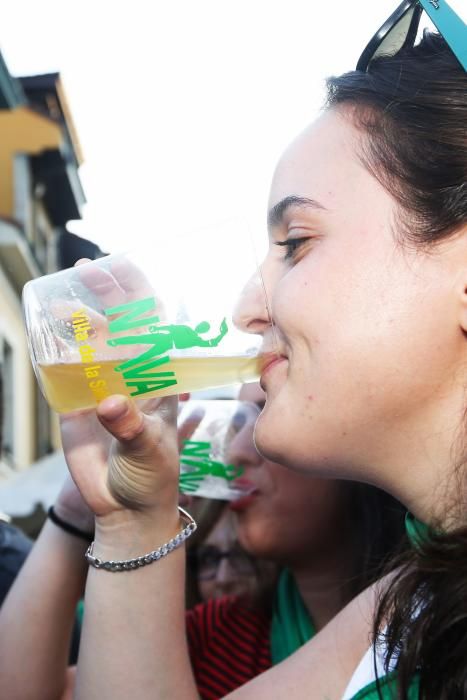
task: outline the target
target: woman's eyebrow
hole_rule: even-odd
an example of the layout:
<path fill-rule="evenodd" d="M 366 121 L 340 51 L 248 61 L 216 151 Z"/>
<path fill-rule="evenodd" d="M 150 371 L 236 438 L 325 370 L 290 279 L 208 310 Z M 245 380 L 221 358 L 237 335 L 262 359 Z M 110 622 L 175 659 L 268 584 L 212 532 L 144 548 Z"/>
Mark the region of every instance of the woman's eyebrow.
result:
<path fill-rule="evenodd" d="M 267 221 L 269 229 L 277 226 L 282 223 L 284 215 L 288 208 L 292 207 L 309 208 L 327 210 L 324 206 L 316 200 L 304 197 L 290 195 L 281 200 L 271 208 L 268 214 Z"/>

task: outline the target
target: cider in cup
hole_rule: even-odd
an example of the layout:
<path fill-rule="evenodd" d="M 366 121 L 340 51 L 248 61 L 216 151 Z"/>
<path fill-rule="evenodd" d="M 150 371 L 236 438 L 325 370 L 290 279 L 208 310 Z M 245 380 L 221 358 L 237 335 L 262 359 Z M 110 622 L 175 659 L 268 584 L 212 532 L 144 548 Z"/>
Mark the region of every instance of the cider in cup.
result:
<path fill-rule="evenodd" d="M 251 279 L 247 289 L 263 296 L 252 248 L 242 245 L 243 256 L 250 249 L 251 261 L 240 270 L 233 265 L 234 251 L 228 251 L 229 243 L 238 245 L 238 227 L 230 223 L 212 231 L 166 240 L 154 247 L 155 252 L 150 256 L 147 251 L 108 256 L 28 282 L 23 289 L 23 307 L 31 360 L 40 386 L 51 407 L 60 413 L 91 408 L 111 394 L 120 393 L 140 400 L 256 380 L 266 359 L 261 353 L 262 337 L 239 329 L 234 322 L 235 310 L 244 280 Z M 222 258 L 209 257 L 222 246 Z"/>
<path fill-rule="evenodd" d="M 168 381 L 165 385 L 156 378 L 152 381 L 150 377 L 134 376 L 126 383 L 121 372 L 116 371 L 116 367 L 126 362 L 121 360 L 105 360 L 90 364 L 76 363 L 38 364 L 38 369 L 41 387 L 50 406 L 57 412 L 68 412 L 92 407 L 111 394 L 127 394 L 138 398 L 138 387 L 146 390 L 141 398 L 163 397 L 173 394 L 175 385 Z M 260 377 L 262 362 L 260 357 L 240 356 L 186 357 L 173 358 L 170 363 L 171 370 L 177 378 L 176 393 L 190 392 L 205 388 L 254 381 Z"/>

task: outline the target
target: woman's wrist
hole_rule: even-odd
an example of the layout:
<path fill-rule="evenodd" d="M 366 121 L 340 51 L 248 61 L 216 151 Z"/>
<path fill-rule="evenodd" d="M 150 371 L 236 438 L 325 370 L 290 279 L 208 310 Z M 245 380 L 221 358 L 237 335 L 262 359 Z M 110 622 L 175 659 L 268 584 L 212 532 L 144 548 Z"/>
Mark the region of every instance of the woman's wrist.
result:
<path fill-rule="evenodd" d="M 73 507 L 66 503 L 62 502 L 59 495 L 57 500 L 53 505 L 53 511 L 57 518 L 84 533 L 92 534 L 94 530 L 94 516 L 87 508 L 84 513 L 82 507 Z"/>
<path fill-rule="evenodd" d="M 84 530 L 72 523 L 70 518 L 64 517 L 58 514 L 53 506 L 51 506 L 48 511 L 48 517 L 54 524 L 56 526 L 66 533 L 89 543 L 94 539 L 94 530 Z"/>
<path fill-rule="evenodd" d="M 182 527 L 178 505 L 168 508 L 139 511 L 124 509 L 114 512 L 103 517 L 96 517 L 96 526 L 94 542 L 94 551 L 99 558 L 110 559 L 123 559 L 141 556 L 163 544 L 178 534 Z"/>
<path fill-rule="evenodd" d="M 132 539 L 126 540 L 122 543 L 119 539 L 118 548 L 120 554 L 126 549 L 125 558 L 115 559 L 116 546 L 112 543 L 107 545 L 107 552 L 111 551 L 112 559 L 103 559 L 103 553 L 106 549 L 101 543 L 101 554 L 97 557 L 94 551 L 95 542 L 91 543 L 85 555 L 88 564 L 97 569 L 104 569 L 112 572 L 133 570 L 147 566 L 164 558 L 182 546 L 188 537 L 192 535 L 197 529 L 196 523 L 188 512 L 179 507 L 180 521 L 178 530 L 166 541 L 155 547 L 153 542 L 146 544 L 146 538 L 140 539 L 136 538 L 140 546 L 144 546 L 144 552 L 135 556 L 134 548 L 136 544 L 133 532 Z"/>

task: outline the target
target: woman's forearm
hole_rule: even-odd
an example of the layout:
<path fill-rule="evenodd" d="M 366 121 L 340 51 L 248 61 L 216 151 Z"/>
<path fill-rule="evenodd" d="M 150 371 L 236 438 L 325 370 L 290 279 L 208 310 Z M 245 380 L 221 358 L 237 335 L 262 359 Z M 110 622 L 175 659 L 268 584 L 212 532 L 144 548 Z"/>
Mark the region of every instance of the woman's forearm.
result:
<path fill-rule="evenodd" d="M 192 674 L 186 643 L 184 601 L 184 579 L 185 553 L 182 545 L 160 560 L 139 569 L 114 573 L 90 568 L 86 588 L 86 607 L 77 677 L 76 700 L 147 700 L 151 698 L 192 700 L 198 697 Z M 132 558 L 145 554 L 171 539 L 181 529 L 176 511 L 157 522 L 135 524 L 130 516 L 131 522 L 117 522 L 102 532 L 97 526 L 94 554 L 103 560 L 112 560 Z"/>
<path fill-rule="evenodd" d="M 59 698 L 63 691 L 69 655 L 71 633 L 75 619 L 76 604 L 82 594 L 87 569 L 84 557 L 86 542 L 64 532 L 48 520 L 9 593 L 0 611 L 0 672 L 2 696 L 19 700 L 38 700 Z"/>

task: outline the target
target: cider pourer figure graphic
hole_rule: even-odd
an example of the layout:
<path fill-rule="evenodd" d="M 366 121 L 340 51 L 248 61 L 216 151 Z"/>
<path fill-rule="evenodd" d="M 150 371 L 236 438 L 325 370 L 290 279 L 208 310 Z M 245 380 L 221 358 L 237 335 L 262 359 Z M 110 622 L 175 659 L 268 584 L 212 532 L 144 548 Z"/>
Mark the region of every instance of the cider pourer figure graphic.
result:
<path fill-rule="evenodd" d="M 212 445 L 208 442 L 201 442 L 185 440 L 183 449 L 180 456 L 180 460 L 182 467 L 185 471 L 180 474 L 180 488 L 184 493 L 197 491 L 197 489 L 207 476 L 219 477 L 227 481 L 231 481 L 240 477 L 243 473 L 243 468 L 239 466 L 224 464 L 216 460 L 212 459 L 210 453 Z"/>
<path fill-rule="evenodd" d="M 120 368 L 128 368 L 134 364 L 143 362 L 155 356 L 164 354 L 173 349 L 186 349 L 194 347 L 216 347 L 228 332 L 228 326 L 225 317 L 220 324 L 219 333 L 216 337 L 209 339 L 202 338 L 201 335 L 210 331 L 210 324 L 206 321 L 199 322 L 194 329 L 186 325 L 150 325 L 148 328 L 150 332 L 141 334 L 110 339 L 106 343 L 113 347 L 123 345 L 143 345 L 148 344 L 152 346 L 148 351 L 131 360 L 126 361 Z"/>

